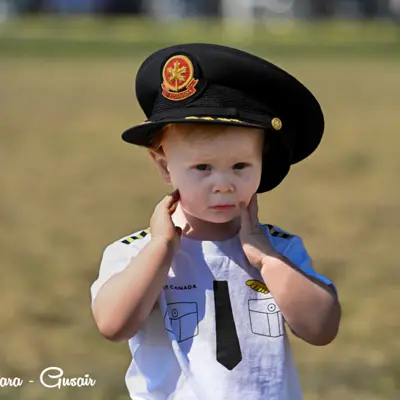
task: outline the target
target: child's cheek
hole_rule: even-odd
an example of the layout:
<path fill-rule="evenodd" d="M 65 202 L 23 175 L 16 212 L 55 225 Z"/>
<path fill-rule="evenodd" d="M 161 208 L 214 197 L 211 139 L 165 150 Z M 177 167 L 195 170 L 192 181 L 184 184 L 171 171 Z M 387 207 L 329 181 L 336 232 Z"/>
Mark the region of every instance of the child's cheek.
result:
<path fill-rule="evenodd" d="M 180 202 L 183 207 L 190 206 L 190 205 L 192 202 L 192 197 L 190 191 L 185 190 L 184 186 L 183 188 L 182 186 L 180 189 Z"/>
<path fill-rule="evenodd" d="M 176 172 L 172 170 L 170 173 L 170 181 L 172 186 L 174 190 L 180 190 L 182 185 L 182 180 L 178 174 L 176 174 Z"/>
<path fill-rule="evenodd" d="M 180 186 L 179 191 L 180 189 L 180 202 L 183 207 L 184 208 L 189 211 L 193 208 L 197 208 L 197 203 L 199 202 L 198 193 L 194 190 L 192 186 L 186 186 Z"/>

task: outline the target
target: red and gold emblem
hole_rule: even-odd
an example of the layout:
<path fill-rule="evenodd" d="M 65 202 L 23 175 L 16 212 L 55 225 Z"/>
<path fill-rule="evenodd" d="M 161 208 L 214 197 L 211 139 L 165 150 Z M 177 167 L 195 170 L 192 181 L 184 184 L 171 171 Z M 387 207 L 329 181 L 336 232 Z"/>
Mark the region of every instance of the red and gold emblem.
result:
<path fill-rule="evenodd" d="M 191 96 L 196 93 L 195 87 L 199 81 L 194 78 L 194 69 L 191 61 L 187 56 L 177 55 L 169 59 L 164 66 L 162 72 L 163 82 L 161 85 L 163 90 L 162 93 L 165 98 L 174 101 L 181 101 Z"/>

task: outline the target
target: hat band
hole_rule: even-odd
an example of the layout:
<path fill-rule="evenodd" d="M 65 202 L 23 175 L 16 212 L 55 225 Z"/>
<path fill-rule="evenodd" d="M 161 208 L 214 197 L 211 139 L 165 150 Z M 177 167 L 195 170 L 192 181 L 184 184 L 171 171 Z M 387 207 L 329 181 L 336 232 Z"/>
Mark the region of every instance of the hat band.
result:
<path fill-rule="evenodd" d="M 191 116 L 196 117 L 206 116 L 215 117 L 220 117 L 232 119 L 237 119 L 243 122 L 251 123 L 260 125 L 270 127 L 272 118 L 270 115 L 244 111 L 233 108 L 207 107 L 187 107 L 153 114 L 150 119 L 153 122 L 160 122 L 167 118 L 168 120 L 186 118 Z"/>

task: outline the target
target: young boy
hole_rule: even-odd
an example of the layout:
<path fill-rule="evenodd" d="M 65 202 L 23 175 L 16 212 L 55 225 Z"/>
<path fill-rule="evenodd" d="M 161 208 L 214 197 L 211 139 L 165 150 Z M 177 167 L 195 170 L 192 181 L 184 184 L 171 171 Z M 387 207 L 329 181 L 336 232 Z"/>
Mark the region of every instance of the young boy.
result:
<path fill-rule="evenodd" d="M 257 194 L 271 190 L 283 180 L 292 164 L 303 160 L 317 148 L 324 130 L 323 114 L 315 97 L 292 76 L 264 60 L 236 49 L 206 44 L 186 44 L 157 51 L 144 62 L 137 75 L 136 94 L 148 121 L 123 132 L 123 140 L 146 147 L 166 183 L 172 185 L 174 191 L 157 205 L 150 221 L 150 228 L 125 237 L 108 246 L 103 255 L 98 278 L 91 287 L 93 315 L 99 330 L 107 339 L 128 342 L 133 359 L 126 375 L 126 383 L 132 399 L 228 400 L 300 400 L 302 396 L 288 341 L 285 323 L 300 338 L 313 345 L 326 345 L 336 337 L 340 319 L 340 308 L 333 283 L 314 271 L 311 260 L 299 237 L 258 221 Z"/>

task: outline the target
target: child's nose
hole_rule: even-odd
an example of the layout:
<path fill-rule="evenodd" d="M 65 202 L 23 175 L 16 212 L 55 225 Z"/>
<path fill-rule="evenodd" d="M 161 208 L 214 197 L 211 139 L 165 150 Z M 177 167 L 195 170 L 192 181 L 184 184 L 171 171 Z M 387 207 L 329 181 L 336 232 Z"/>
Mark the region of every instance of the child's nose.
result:
<path fill-rule="evenodd" d="M 230 193 L 234 192 L 234 185 L 229 180 L 223 179 L 218 179 L 214 184 L 213 188 L 213 192 L 216 193 Z"/>

